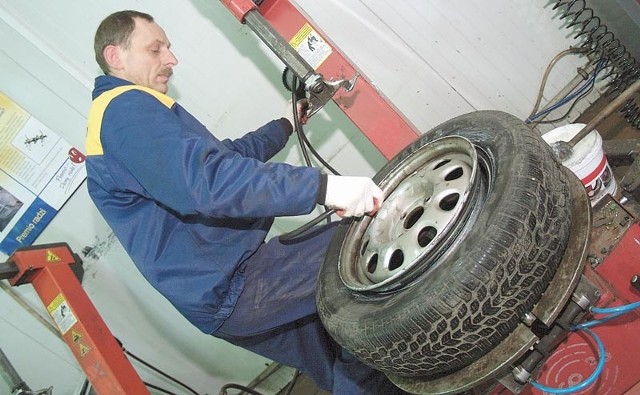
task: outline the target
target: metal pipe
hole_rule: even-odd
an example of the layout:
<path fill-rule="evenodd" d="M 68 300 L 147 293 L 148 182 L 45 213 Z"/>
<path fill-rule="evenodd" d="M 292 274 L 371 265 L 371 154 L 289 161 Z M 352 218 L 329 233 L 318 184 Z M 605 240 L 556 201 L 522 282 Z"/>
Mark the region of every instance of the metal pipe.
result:
<path fill-rule="evenodd" d="M 9 296 L 13 298 L 15 302 L 23 308 L 45 327 L 48 330 L 57 337 L 63 340 L 62 336 L 58 330 L 53 324 L 40 314 L 22 297 L 11 288 L 11 287 L 0 281 L 0 289 L 6 292 Z"/>
<path fill-rule="evenodd" d="M 0 376 L 10 387 L 13 393 L 17 393 L 16 390 L 25 391 L 31 391 L 30 387 L 24 382 L 7 357 L 0 348 Z"/>
<path fill-rule="evenodd" d="M 615 99 L 612 101 L 601 111 L 575 135 L 569 142 L 572 147 L 589 134 L 596 126 L 620 107 L 636 93 L 640 90 L 640 78 L 632 84 Z"/>
<path fill-rule="evenodd" d="M 299 53 L 293 49 L 289 43 L 283 39 L 281 35 L 267 22 L 257 9 L 248 11 L 244 17 L 244 23 L 250 27 L 255 33 L 280 59 L 289 69 L 297 75 L 299 79 L 309 85 L 307 79 L 316 74 L 315 71 Z"/>
<path fill-rule="evenodd" d="M 574 136 L 568 141 L 557 141 L 551 145 L 553 151 L 562 162 L 572 155 L 574 146 L 591 132 L 594 130 L 597 125 L 619 108 L 636 93 L 640 90 L 640 80 L 637 80 L 632 84 L 615 99 L 612 101 L 602 110 Z"/>

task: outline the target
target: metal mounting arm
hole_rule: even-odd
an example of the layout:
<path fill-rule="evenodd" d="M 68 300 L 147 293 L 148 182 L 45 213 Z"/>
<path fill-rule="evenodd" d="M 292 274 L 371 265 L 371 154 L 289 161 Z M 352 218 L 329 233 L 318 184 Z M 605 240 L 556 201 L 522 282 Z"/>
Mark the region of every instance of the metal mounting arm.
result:
<path fill-rule="evenodd" d="M 315 113 L 331 99 L 387 159 L 392 158 L 421 134 L 364 75 L 360 75 L 357 69 L 341 51 L 337 46 L 321 33 L 320 29 L 288 0 L 219 0 L 241 23 L 247 24 L 287 66 L 290 71 L 302 82 L 309 93 L 310 108 L 307 115 Z M 315 64 L 298 53 L 295 45 L 290 43 L 297 39 L 311 38 L 310 32 L 321 37 L 326 45 L 327 57 Z"/>
<path fill-rule="evenodd" d="M 307 116 L 310 117 L 322 108 L 337 92 L 342 87 L 348 92 L 353 88 L 358 77 L 357 73 L 349 80 L 328 81 L 320 74 L 315 71 L 308 63 L 263 17 L 252 1 L 222 1 L 241 22 L 250 27 L 254 32 L 297 77 L 305 86 L 309 94 L 309 105 Z"/>

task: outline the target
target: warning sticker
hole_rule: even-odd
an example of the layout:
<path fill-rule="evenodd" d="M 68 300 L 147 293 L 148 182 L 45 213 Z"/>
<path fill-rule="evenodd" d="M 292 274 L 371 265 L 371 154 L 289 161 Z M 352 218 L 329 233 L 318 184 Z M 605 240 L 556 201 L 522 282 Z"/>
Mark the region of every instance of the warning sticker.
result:
<path fill-rule="evenodd" d="M 49 313 L 58 327 L 58 328 L 63 335 L 66 334 L 77 321 L 75 316 L 65 300 L 60 293 L 47 307 Z"/>
<path fill-rule="evenodd" d="M 80 343 L 79 346 L 79 351 L 80 357 L 84 357 L 90 350 L 91 352 L 91 348 L 84 344 Z"/>
<path fill-rule="evenodd" d="M 59 257 L 50 250 L 47 250 L 46 261 L 49 262 L 57 262 L 61 260 Z"/>
<path fill-rule="evenodd" d="M 72 330 L 71 335 L 72 337 L 72 341 L 74 344 L 78 342 L 82 337 L 82 335 L 78 332 L 74 330 Z"/>
<path fill-rule="evenodd" d="M 316 69 L 332 54 L 332 49 L 314 29 L 307 23 L 305 24 L 289 42 L 289 43 L 305 60 L 312 68 Z"/>

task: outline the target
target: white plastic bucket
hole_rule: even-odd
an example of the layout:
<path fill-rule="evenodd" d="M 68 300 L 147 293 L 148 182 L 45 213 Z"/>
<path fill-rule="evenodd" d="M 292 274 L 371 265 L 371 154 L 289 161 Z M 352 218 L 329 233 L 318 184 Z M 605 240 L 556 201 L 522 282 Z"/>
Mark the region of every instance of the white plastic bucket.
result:
<path fill-rule="evenodd" d="M 602 139 L 599 133 L 595 129 L 575 145 L 571 155 L 562 162 L 564 166 L 571 170 L 582 182 L 593 206 L 601 199 L 608 194 L 614 195 L 617 190 L 617 185 L 615 181 L 613 173 L 608 163 L 602 147 Z M 542 138 L 550 145 L 558 141 L 568 141 L 580 131 L 586 124 L 575 123 L 562 126 L 545 133 Z"/>

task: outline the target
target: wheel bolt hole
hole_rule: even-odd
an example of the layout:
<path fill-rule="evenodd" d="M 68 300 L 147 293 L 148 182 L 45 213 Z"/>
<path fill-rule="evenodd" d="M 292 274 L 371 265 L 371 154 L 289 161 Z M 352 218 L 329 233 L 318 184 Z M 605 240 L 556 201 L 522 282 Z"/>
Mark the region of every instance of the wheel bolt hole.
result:
<path fill-rule="evenodd" d="M 433 227 L 429 226 L 427 226 L 420 231 L 418 235 L 418 240 L 417 240 L 419 245 L 424 248 L 425 247 L 436 237 L 437 233 L 437 229 Z"/>
<path fill-rule="evenodd" d="M 366 240 L 363 244 L 360 251 L 360 254 L 362 257 L 365 253 L 369 243 L 369 240 Z"/>
<path fill-rule="evenodd" d="M 432 169 L 437 169 L 445 165 L 450 162 L 450 159 L 446 159 L 441 161 Z"/>
<path fill-rule="evenodd" d="M 402 251 L 398 249 L 392 253 L 389 263 L 389 270 L 392 271 L 397 269 L 402 266 L 402 265 L 404 261 L 404 256 Z"/>
<path fill-rule="evenodd" d="M 458 167 L 448 173 L 447 174 L 445 177 L 445 181 L 450 181 L 458 179 L 463 175 L 463 169 L 460 167 Z"/>
<path fill-rule="evenodd" d="M 373 273 L 376 271 L 378 262 L 378 255 L 376 254 L 374 254 L 369 260 L 367 264 L 367 271 L 372 274 Z"/>
<path fill-rule="evenodd" d="M 439 207 L 443 210 L 445 211 L 449 211 L 455 208 L 456 205 L 459 200 L 460 196 L 458 193 L 453 193 L 443 197 L 439 203 Z"/>
<path fill-rule="evenodd" d="M 405 229 L 409 229 L 415 225 L 417 221 L 421 218 L 424 213 L 424 208 L 422 207 L 416 207 L 407 215 L 404 221 L 403 225 Z"/>

